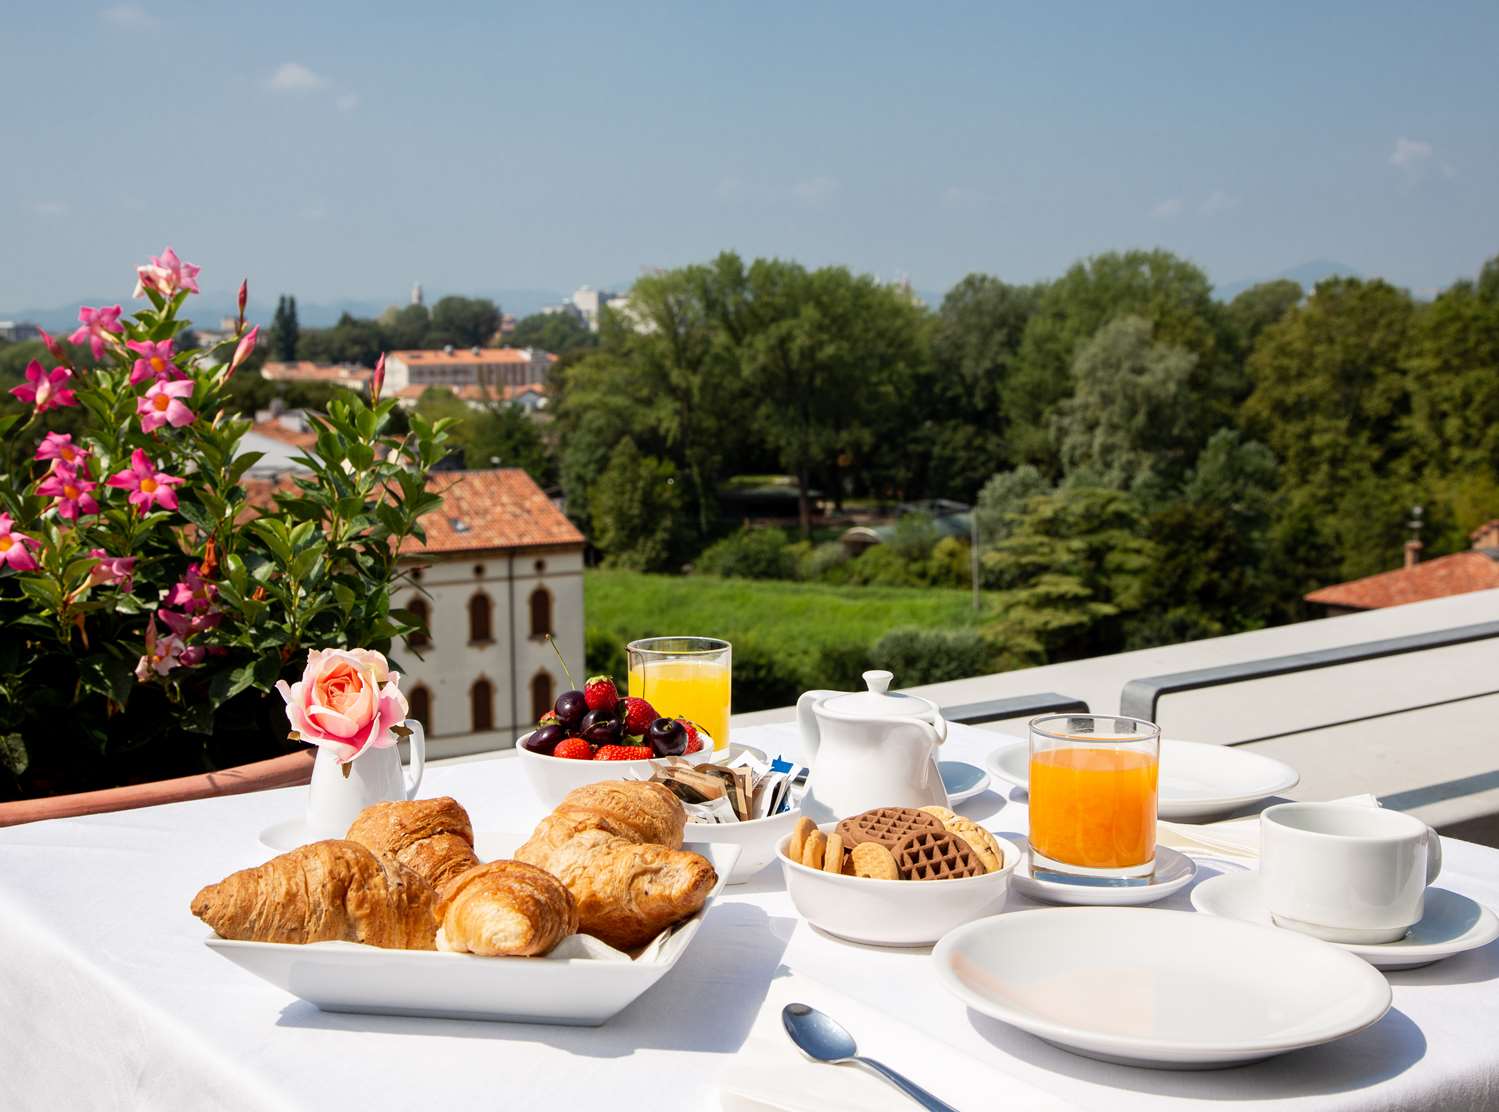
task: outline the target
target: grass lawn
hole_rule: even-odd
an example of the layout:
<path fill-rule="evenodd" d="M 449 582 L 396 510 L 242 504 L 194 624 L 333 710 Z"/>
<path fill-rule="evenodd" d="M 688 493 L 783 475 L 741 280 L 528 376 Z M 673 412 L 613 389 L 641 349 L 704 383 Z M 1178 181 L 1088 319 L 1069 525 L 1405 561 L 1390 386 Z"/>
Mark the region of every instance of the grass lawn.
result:
<path fill-rule="evenodd" d="M 623 675 L 623 644 L 635 638 L 664 635 L 703 635 L 727 639 L 735 645 L 735 701 L 740 709 L 753 709 L 750 702 L 771 706 L 793 701 L 797 690 L 814 686 L 852 683 L 868 663 L 868 649 L 884 634 L 899 627 L 950 630 L 977 626 L 969 592 L 954 589 L 854 587 L 775 581 L 653 575 L 613 570 L 589 570 L 585 576 L 585 612 L 589 635 L 589 669 Z"/>

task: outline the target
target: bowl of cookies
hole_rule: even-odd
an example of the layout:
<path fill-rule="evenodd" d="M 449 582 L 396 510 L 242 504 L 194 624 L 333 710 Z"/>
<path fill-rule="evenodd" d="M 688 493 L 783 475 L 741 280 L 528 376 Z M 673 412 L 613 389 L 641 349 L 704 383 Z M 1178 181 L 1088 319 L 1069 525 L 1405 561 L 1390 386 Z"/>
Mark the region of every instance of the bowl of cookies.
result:
<path fill-rule="evenodd" d="M 1002 911 L 1007 896 L 1010 876 L 1022 855 L 1019 847 L 945 807 L 888 807 L 877 808 L 818 827 L 803 817 L 777 849 L 789 895 L 801 916 L 820 930 L 850 941 L 885 946 L 931 945 L 956 926 Z"/>

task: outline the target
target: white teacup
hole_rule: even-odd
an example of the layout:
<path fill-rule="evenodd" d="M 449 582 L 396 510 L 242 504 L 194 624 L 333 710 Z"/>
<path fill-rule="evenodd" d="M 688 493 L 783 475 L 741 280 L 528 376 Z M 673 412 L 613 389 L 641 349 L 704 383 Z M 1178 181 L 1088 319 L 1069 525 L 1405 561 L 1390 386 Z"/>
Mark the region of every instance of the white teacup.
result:
<path fill-rule="evenodd" d="M 1437 877 L 1441 864 L 1440 838 L 1424 822 L 1404 813 L 1345 803 L 1297 802 L 1270 806 L 1260 815 L 1262 898 L 1276 925 L 1329 941 L 1356 944 L 1377 944 L 1399 940 L 1423 917 L 1425 888 Z"/>

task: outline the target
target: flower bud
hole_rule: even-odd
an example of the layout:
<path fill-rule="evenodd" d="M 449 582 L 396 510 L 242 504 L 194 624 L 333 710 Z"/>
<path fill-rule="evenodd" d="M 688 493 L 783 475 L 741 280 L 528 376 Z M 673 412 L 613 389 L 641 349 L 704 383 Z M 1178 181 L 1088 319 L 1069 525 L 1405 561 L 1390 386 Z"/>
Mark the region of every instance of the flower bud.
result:
<path fill-rule="evenodd" d="M 377 360 L 372 377 L 370 387 L 372 403 L 378 403 L 383 387 L 385 376 L 385 353 L 382 352 Z"/>
<path fill-rule="evenodd" d="M 238 329 L 243 331 L 245 320 L 245 315 L 247 303 L 247 279 L 242 281 L 238 291 L 237 301 L 238 311 Z"/>
<path fill-rule="evenodd" d="M 224 376 L 225 383 L 253 351 L 258 340 L 259 326 L 256 325 L 240 339 L 230 363 L 229 367 Z"/>

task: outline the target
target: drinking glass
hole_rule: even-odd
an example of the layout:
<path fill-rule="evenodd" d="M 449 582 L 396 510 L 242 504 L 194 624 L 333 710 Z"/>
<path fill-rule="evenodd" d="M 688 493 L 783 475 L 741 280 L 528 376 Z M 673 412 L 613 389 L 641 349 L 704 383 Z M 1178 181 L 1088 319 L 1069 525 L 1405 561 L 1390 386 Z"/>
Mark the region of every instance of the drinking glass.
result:
<path fill-rule="evenodd" d="M 1160 728 L 1151 722 L 1116 715 L 1057 715 L 1035 718 L 1029 725 L 1029 785 L 1030 839 L 1033 873 L 1052 879 L 1090 878 L 1102 884 L 1147 884 L 1155 865 Z"/>
<path fill-rule="evenodd" d="M 628 687 L 630 696 L 645 699 L 661 716 L 687 718 L 704 728 L 713 739 L 715 749 L 725 749 L 728 744 L 731 703 L 731 644 L 727 641 L 703 637 L 679 637 L 641 638 L 628 644 Z"/>

